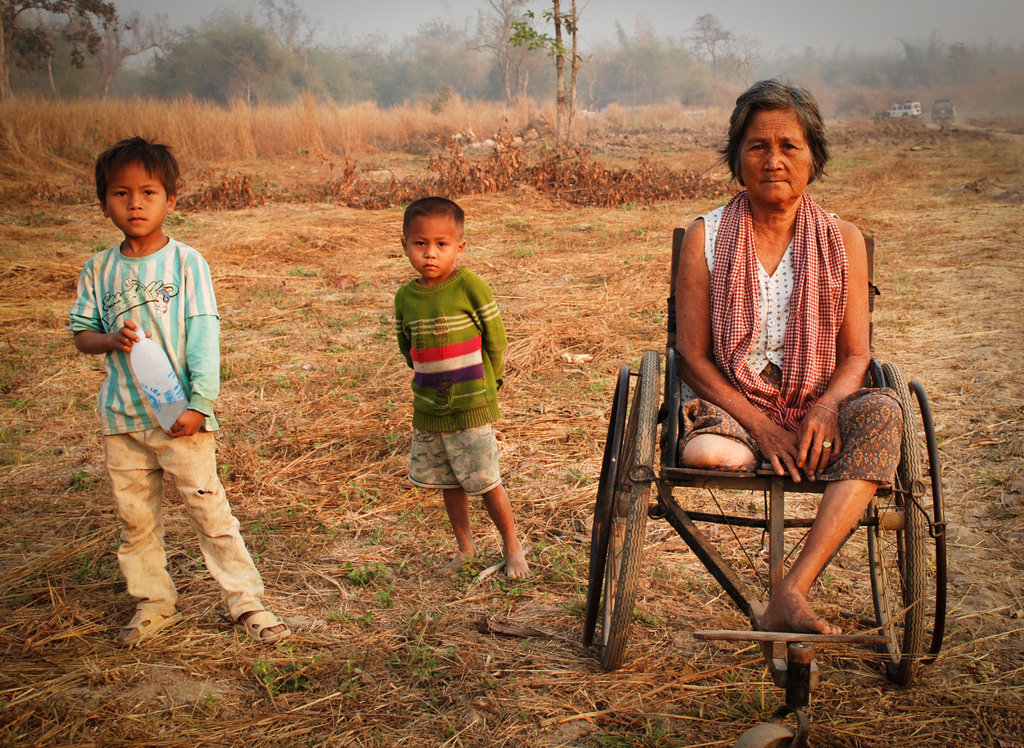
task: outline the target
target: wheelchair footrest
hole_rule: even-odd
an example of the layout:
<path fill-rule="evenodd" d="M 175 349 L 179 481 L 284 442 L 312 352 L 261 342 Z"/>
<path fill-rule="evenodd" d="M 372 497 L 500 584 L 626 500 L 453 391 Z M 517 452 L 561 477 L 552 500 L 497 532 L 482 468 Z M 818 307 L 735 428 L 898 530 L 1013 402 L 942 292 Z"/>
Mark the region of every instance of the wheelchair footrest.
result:
<path fill-rule="evenodd" d="M 740 630 L 707 630 L 709 631 L 694 631 L 694 637 L 700 640 L 717 640 L 740 641 L 769 642 L 804 642 L 812 644 L 825 643 L 852 643 L 870 645 L 878 645 L 890 642 L 889 636 L 876 634 L 814 634 L 810 633 Z"/>

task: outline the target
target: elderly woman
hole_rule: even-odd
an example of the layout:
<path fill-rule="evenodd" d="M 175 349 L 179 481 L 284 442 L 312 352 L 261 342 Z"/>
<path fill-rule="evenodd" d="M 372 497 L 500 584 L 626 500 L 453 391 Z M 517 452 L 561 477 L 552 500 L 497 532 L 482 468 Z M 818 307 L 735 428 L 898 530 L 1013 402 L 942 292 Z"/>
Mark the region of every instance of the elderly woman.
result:
<path fill-rule="evenodd" d="M 830 154 L 818 105 L 808 91 L 779 80 L 757 82 L 737 99 L 722 160 L 743 189 L 725 206 L 693 222 L 684 235 L 677 280 L 678 347 L 682 376 L 695 395 L 683 405 L 682 461 L 690 467 L 749 470 L 766 460 L 778 474 L 829 482 L 800 555 L 772 594 L 760 623 L 761 629 L 833 634 L 841 629 L 817 616 L 805 600 L 811 585 L 860 520 L 879 483 L 891 481 L 898 461 L 902 413 L 891 391 L 861 388 L 870 357 L 867 261 L 864 238 L 855 226 L 829 215 L 805 193 L 806 186 L 822 174 Z"/>

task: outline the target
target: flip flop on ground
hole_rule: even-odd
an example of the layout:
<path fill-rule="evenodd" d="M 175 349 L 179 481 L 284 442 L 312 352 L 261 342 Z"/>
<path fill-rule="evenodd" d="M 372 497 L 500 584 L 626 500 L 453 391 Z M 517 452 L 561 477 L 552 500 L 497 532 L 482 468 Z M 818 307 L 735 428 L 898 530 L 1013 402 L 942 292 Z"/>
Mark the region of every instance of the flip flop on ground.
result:
<path fill-rule="evenodd" d="M 244 629 L 245 633 L 252 639 L 262 644 L 273 644 L 292 636 L 286 624 L 275 615 L 265 610 L 249 611 L 240 615 L 234 623 Z"/>
<path fill-rule="evenodd" d="M 180 622 L 183 618 L 182 614 L 175 611 L 166 615 L 141 610 L 137 610 L 128 624 L 119 631 L 115 638 L 117 643 L 127 647 L 136 645 L 154 635 L 161 630 Z"/>

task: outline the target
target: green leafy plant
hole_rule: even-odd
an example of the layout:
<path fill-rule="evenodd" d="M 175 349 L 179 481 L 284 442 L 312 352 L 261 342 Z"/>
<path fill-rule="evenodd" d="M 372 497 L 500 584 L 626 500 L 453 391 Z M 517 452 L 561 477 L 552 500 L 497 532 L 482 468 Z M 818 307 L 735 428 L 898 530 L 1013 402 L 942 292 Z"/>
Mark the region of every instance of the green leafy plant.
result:
<path fill-rule="evenodd" d="M 320 657 L 316 655 L 312 658 L 282 662 L 275 662 L 261 657 L 252 664 L 252 673 L 269 694 L 274 695 L 305 690 L 310 688 L 312 684 L 308 676 L 313 672 Z"/>
<path fill-rule="evenodd" d="M 369 585 L 380 579 L 387 579 L 389 576 L 388 568 L 382 563 L 378 563 L 360 566 L 355 566 L 351 564 L 346 565 L 345 570 L 347 579 L 354 584 L 362 586 Z"/>
<path fill-rule="evenodd" d="M 74 491 L 81 491 L 86 489 L 98 480 L 98 478 L 84 471 L 72 471 L 70 481 L 71 489 Z"/>
<path fill-rule="evenodd" d="M 374 595 L 374 599 L 380 603 L 382 607 L 389 607 L 393 604 L 392 593 L 396 586 L 393 581 L 384 588 L 380 590 Z"/>

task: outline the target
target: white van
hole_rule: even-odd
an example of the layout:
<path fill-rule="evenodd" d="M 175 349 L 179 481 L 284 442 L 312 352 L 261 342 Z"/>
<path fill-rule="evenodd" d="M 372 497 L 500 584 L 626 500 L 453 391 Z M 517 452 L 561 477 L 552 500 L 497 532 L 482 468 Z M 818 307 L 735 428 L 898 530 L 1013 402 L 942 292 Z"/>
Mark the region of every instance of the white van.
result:
<path fill-rule="evenodd" d="M 907 117 L 916 119 L 922 117 L 922 110 L 920 102 L 916 101 L 907 101 L 894 104 L 889 107 L 885 114 L 885 118 L 905 118 Z"/>

